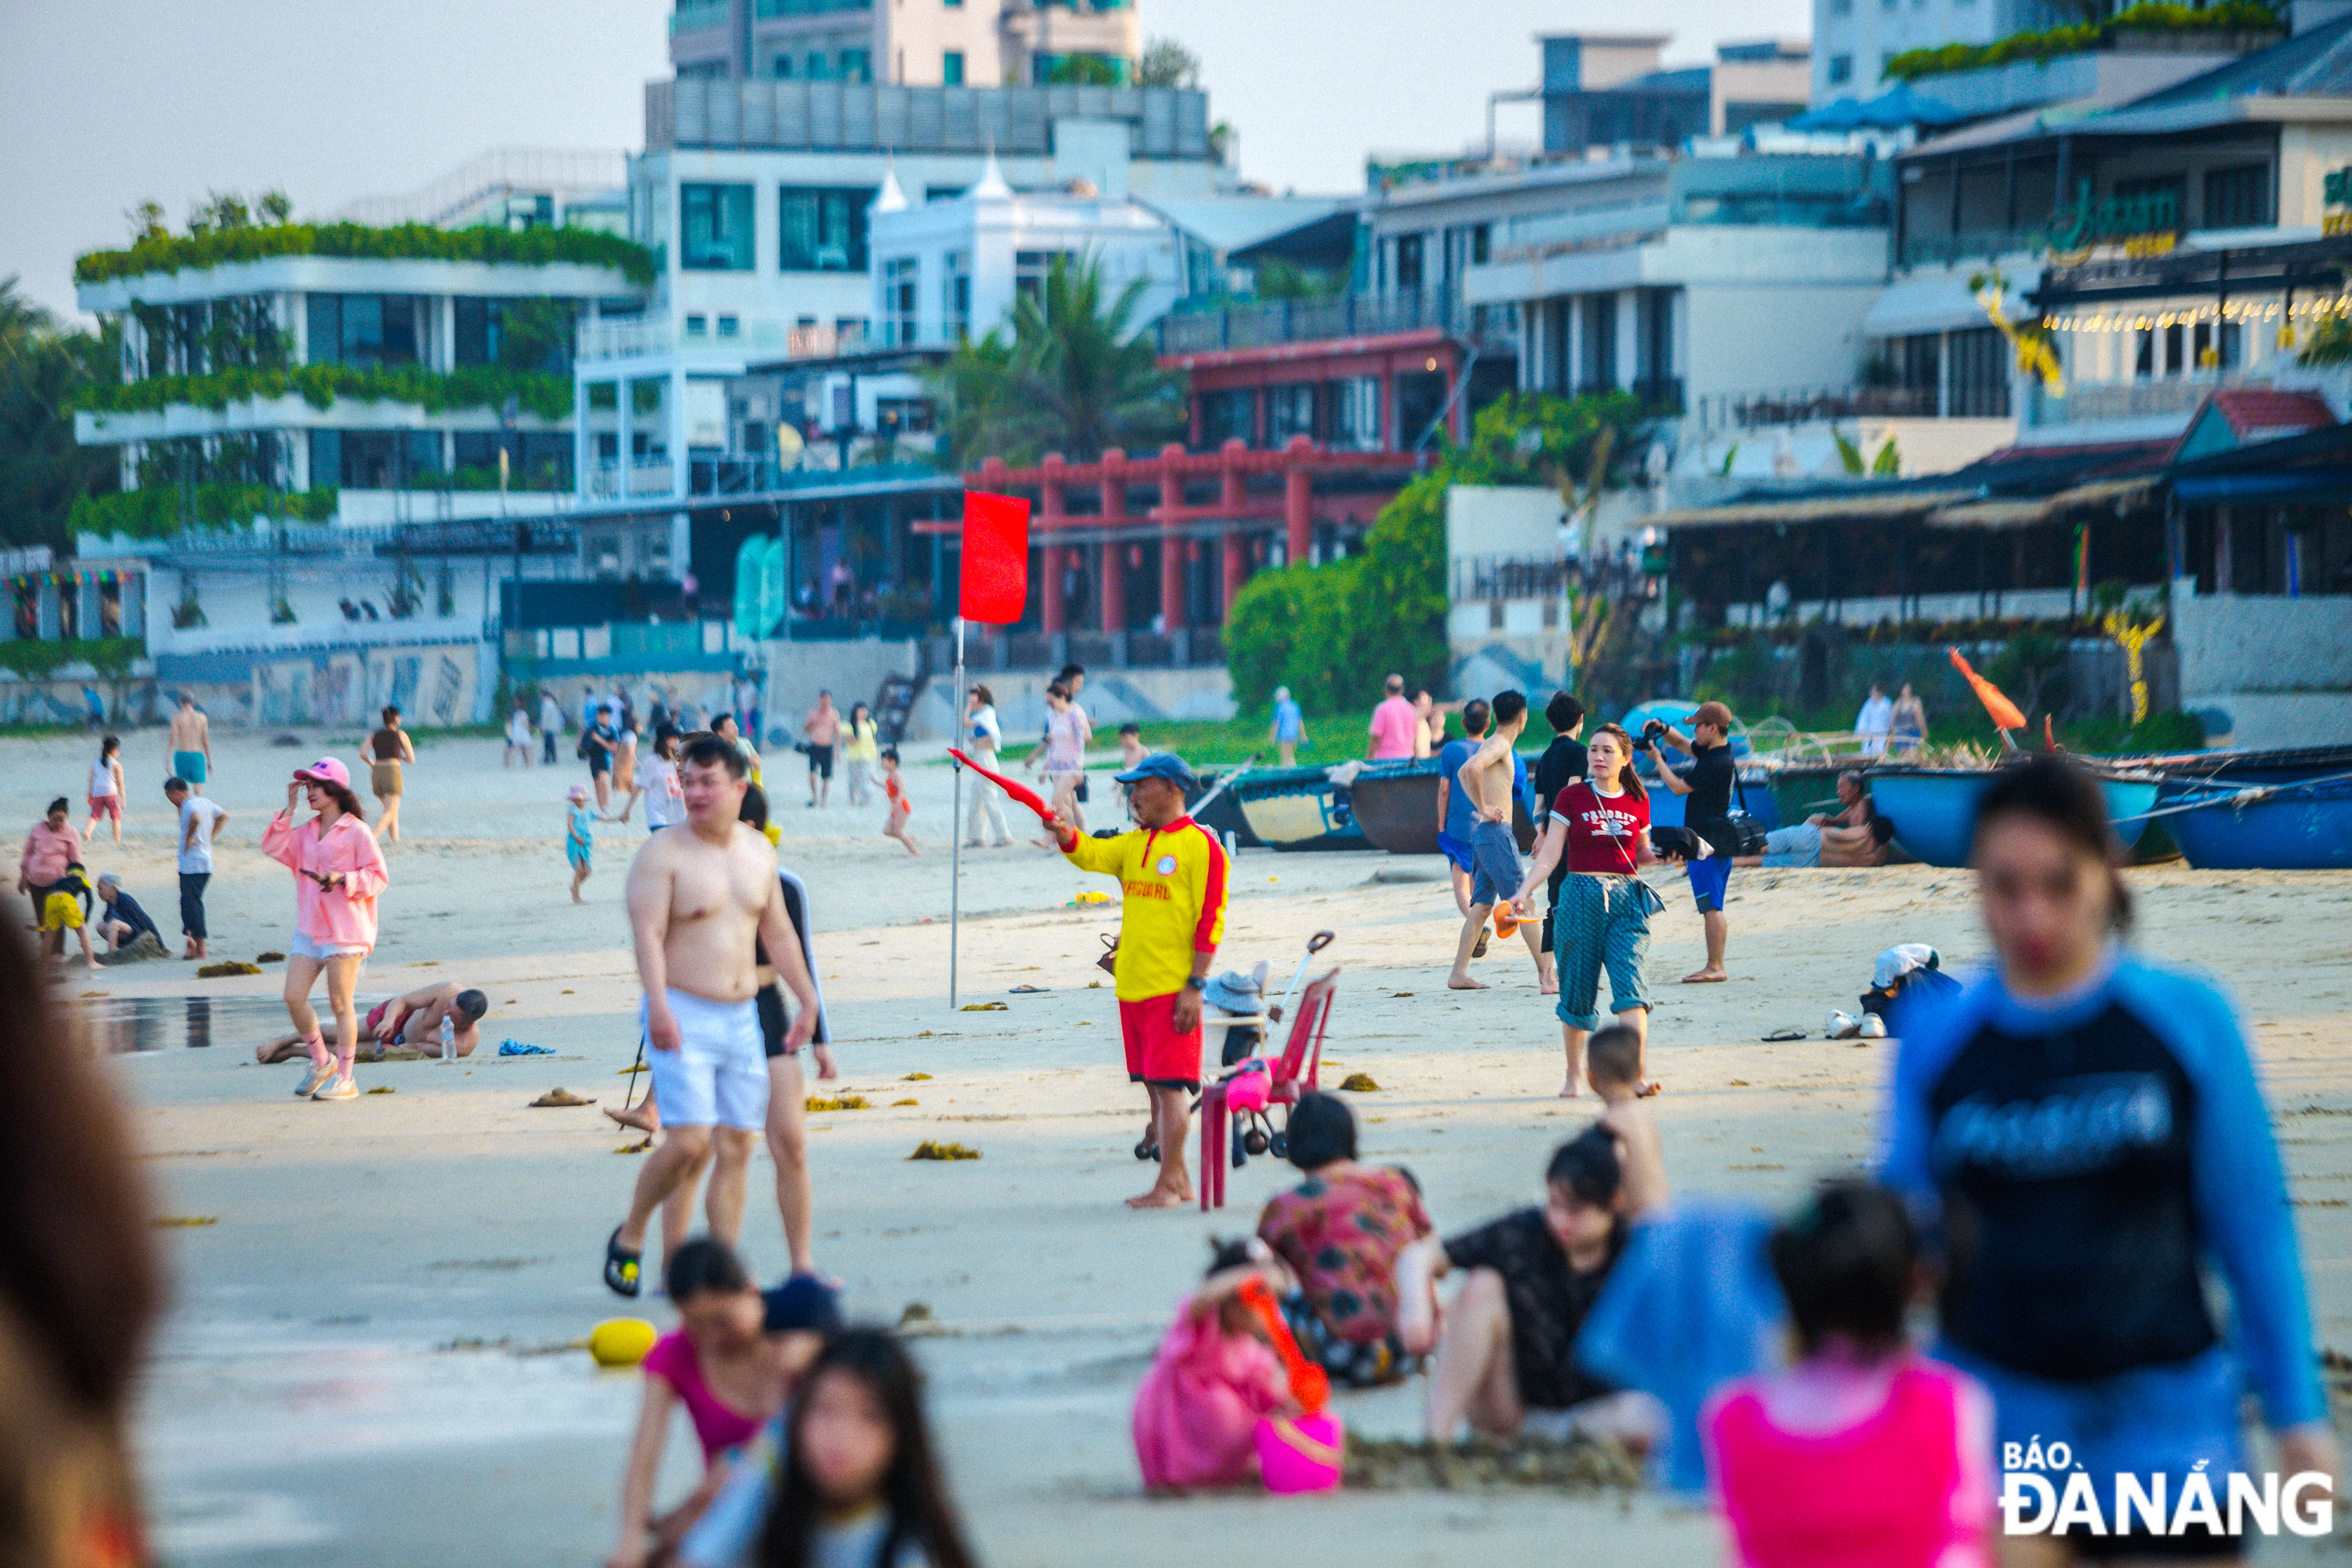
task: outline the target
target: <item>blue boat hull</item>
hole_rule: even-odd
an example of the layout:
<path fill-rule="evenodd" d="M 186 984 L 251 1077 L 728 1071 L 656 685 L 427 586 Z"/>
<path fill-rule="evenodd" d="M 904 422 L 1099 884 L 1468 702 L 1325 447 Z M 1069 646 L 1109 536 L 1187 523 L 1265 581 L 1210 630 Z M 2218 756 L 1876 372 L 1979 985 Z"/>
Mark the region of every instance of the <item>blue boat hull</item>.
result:
<path fill-rule="evenodd" d="M 2162 818 L 2191 867 L 2202 869 L 2352 869 L 2352 782 L 2336 782 L 2285 794 L 2241 807 L 2231 805 L 2224 791 L 2209 805 Z M 2211 792 L 2192 785 L 2168 784 L 2168 795 L 2184 802 Z"/>
<path fill-rule="evenodd" d="M 1956 868 L 1967 866 L 1978 801 L 1998 775 L 1990 771 L 1909 771 L 1874 770 L 1867 776 L 1874 811 L 1893 822 L 1895 843 L 1915 859 L 1932 866 Z M 2145 814 L 2156 805 L 2160 785 L 2157 781 L 2103 778 L 2100 782 L 2118 837 L 2126 850 L 2137 844 L 2146 826 Z"/>
<path fill-rule="evenodd" d="M 1350 792 L 1331 784 L 1323 766 L 1255 769 L 1234 783 L 1230 792 L 1257 839 L 1278 851 L 1325 850 L 1369 850 L 1374 848 L 1354 816 Z"/>

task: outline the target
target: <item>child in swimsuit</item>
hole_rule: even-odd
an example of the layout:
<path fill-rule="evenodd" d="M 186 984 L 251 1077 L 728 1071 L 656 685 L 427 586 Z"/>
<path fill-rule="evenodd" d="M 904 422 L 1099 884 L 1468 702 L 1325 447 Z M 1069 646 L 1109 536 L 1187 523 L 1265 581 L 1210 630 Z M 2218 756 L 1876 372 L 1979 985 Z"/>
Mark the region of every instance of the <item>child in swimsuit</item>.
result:
<path fill-rule="evenodd" d="M 889 809 L 883 835 L 903 843 L 911 855 L 919 857 L 921 851 L 906 826 L 911 815 L 912 806 L 904 790 L 900 775 L 898 753 L 896 747 L 884 747 L 877 752 L 884 789 Z"/>
<path fill-rule="evenodd" d="M 571 892 L 574 903 L 585 903 L 580 889 L 593 871 L 593 825 L 597 818 L 595 812 L 588 805 L 589 791 L 585 786 L 575 784 L 568 792 L 567 832 L 564 848 L 572 871 Z"/>

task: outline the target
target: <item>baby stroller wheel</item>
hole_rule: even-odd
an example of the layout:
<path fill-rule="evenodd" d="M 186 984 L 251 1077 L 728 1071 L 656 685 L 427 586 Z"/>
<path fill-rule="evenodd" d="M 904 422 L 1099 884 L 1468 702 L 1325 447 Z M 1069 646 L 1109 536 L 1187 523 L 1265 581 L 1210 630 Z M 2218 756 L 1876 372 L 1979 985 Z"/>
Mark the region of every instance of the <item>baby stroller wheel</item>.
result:
<path fill-rule="evenodd" d="M 1133 1149 L 1134 1157 L 1139 1162 L 1158 1160 L 1160 1152 L 1156 1144 L 1148 1138 L 1138 1140 Z"/>
<path fill-rule="evenodd" d="M 1264 1131 L 1253 1127 L 1244 1137 L 1241 1143 L 1252 1156 L 1268 1152 L 1270 1140 Z"/>
<path fill-rule="evenodd" d="M 1286 1132 L 1275 1132 L 1267 1141 L 1267 1152 L 1276 1159 L 1286 1158 L 1287 1151 Z"/>

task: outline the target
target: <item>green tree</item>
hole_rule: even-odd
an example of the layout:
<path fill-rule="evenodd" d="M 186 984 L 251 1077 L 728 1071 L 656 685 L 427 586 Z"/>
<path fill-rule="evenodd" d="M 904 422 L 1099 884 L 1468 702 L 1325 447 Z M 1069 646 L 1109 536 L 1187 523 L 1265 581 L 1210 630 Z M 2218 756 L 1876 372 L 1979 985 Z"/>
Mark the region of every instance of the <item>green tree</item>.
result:
<path fill-rule="evenodd" d="M 1135 77 L 1138 87 L 1189 89 L 1198 88 L 1200 79 L 1200 62 L 1197 57 L 1174 39 L 1161 37 L 1148 42 L 1138 62 Z"/>
<path fill-rule="evenodd" d="M 115 489 L 116 456 L 111 448 L 81 447 L 75 441 L 72 403 L 84 387 L 117 380 L 118 337 L 110 326 L 102 335 L 61 326 L 49 312 L 24 299 L 14 276 L 0 280 L 0 540 L 10 545 L 47 544 L 62 550 L 68 542 L 68 519 L 78 498 Z"/>
<path fill-rule="evenodd" d="M 949 436 L 949 459 L 967 471 L 992 455 L 1018 465 L 1055 450 L 1076 461 L 1094 461 L 1107 447 L 1150 451 L 1181 428 L 1182 378 L 1159 369 L 1152 340 L 1133 329 L 1133 317 L 1146 280 L 1136 279 L 1107 303 L 1101 268 L 1093 258 L 1055 259 L 1039 292 L 1020 297 L 1012 316 L 1010 342 L 998 330 L 961 344 L 945 363 L 926 374 L 928 386 Z"/>

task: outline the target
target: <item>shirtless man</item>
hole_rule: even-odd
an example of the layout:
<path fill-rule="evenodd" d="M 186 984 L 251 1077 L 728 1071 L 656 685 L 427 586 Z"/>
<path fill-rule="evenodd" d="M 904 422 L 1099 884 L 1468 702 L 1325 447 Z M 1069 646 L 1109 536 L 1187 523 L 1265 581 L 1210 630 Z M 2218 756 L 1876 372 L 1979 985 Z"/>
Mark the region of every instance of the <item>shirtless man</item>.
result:
<path fill-rule="evenodd" d="M 1476 816 L 1471 841 L 1474 866 L 1470 904 L 1457 944 L 1457 954 L 1447 984 L 1454 989 L 1487 988 L 1471 977 L 1467 967 L 1494 905 L 1513 899 L 1524 872 L 1513 826 L 1517 767 L 1513 748 L 1527 724 L 1528 704 L 1523 693 L 1511 689 L 1496 695 L 1491 705 L 1491 726 L 1480 746 L 1459 769 L 1457 782 Z M 1557 984 L 1545 984 L 1539 921 L 1520 923 L 1519 931 L 1536 964 L 1539 987 L 1549 993 Z"/>
<path fill-rule="evenodd" d="M 1738 858 L 1735 863 L 1740 867 L 1852 868 L 1885 866 L 1894 826 L 1888 819 L 1873 816 L 1861 826 L 1840 826 L 1834 819 L 1817 816 L 1806 823 L 1768 832 L 1763 854 Z"/>
<path fill-rule="evenodd" d="M 642 1255 L 648 1222 L 675 1187 L 711 1162 L 707 1212 L 710 1236 L 732 1247 L 740 1234 L 749 1159 L 767 1120 L 770 1083 L 755 997 L 754 937 L 763 942 L 782 983 L 800 1005 L 784 1039 L 786 1052 L 806 1044 L 818 1017 L 819 999 L 785 909 L 774 851 L 763 835 L 739 821 L 748 780 L 742 753 L 717 735 L 698 735 L 679 750 L 678 771 L 687 822 L 652 837 L 632 859 L 626 889 L 638 973 L 645 990 L 643 1018 L 649 1066 L 665 1121 L 663 1141 L 640 1171 L 627 1216 L 608 1239 L 602 1277 L 614 1292 L 634 1299 L 642 1289 Z"/>
<path fill-rule="evenodd" d="M 487 1014 L 488 995 L 479 989 L 462 989 L 454 982 L 425 987 L 381 1002 L 362 1016 L 356 1037 L 362 1043 L 374 1043 L 378 1058 L 384 1047 L 408 1047 L 437 1056 L 442 1017 L 451 1018 L 457 1052 L 461 1058 L 471 1055 L 479 1043 L 478 1021 Z M 303 1037 L 287 1034 L 257 1047 L 257 1059 L 265 1066 L 283 1062 L 307 1053 Z"/>
<path fill-rule="evenodd" d="M 809 765 L 810 807 L 818 807 L 827 804 L 834 768 L 837 757 L 841 717 L 834 703 L 829 690 L 821 690 L 817 703 L 803 721 Z"/>
<path fill-rule="evenodd" d="M 186 781 L 193 793 L 202 795 L 211 763 L 207 717 L 196 709 L 192 692 L 183 690 L 179 695 L 177 710 L 170 722 L 168 743 L 170 751 L 167 773 Z"/>

